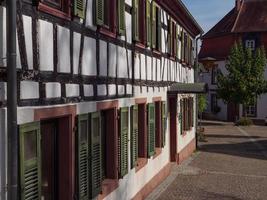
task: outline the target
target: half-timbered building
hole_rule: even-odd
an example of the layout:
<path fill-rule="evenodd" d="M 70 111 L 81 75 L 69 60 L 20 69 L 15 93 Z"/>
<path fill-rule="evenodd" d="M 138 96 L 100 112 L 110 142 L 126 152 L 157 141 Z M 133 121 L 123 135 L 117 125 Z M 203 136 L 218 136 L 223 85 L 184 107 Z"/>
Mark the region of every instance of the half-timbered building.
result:
<path fill-rule="evenodd" d="M 267 95 L 265 94 L 254 98 L 257 99 L 255 104 L 251 105 L 244 109 L 242 105 L 236 105 L 233 103 L 225 104 L 220 98 L 219 100 L 216 93 L 217 85 L 217 77 L 218 70 L 224 74 L 227 73 L 226 67 L 228 57 L 231 49 L 235 43 L 241 41 L 245 47 L 250 48 L 254 51 L 263 45 L 267 51 L 267 24 L 266 20 L 267 16 L 267 0 L 236 0 L 235 7 L 210 30 L 202 37 L 203 43 L 199 55 L 199 59 L 206 63 L 207 59 L 215 63 L 202 73 L 202 81 L 207 83 L 209 86 L 209 90 L 208 99 L 209 105 L 206 112 L 206 117 L 210 119 L 218 119 L 228 121 L 235 121 L 239 118 L 246 115 L 257 123 L 264 124 L 267 118 L 267 106 L 266 108 L 267 100 Z M 264 75 L 267 80 L 267 67 L 264 73 Z"/>
<path fill-rule="evenodd" d="M 173 0 L 46 0 L 17 0 L 17 57 L 18 93 L 19 165 L 19 190 L 21 199 L 64 200 L 78 199 L 82 200 L 95 198 L 102 199 L 142 199 L 169 174 L 172 162 L 180 163 L 195 150 L 195 133 L 196 93 L 201 91 L 194 84 L 195 38 L 203 31 L 181 1 Z M 7 141 L 7 113 L 6 35 L 6 12 L 5 1 L 0 0 L 0 161 L 0 175 L 1 199 L 6 199 Z"/>

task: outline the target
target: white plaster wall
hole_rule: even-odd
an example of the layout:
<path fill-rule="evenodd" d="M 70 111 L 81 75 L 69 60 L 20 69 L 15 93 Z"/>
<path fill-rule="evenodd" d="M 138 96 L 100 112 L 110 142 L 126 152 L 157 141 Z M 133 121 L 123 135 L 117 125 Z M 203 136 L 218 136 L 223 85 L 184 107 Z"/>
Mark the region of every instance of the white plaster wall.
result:
<path fill-rule="evenodd" d="M 129 61 L 130 60 L 128 56 L 128 62 L 127 61 L 127 54 L 126 49 L 118 46 L 117 48 L 118 50 L 117 60 L 118 62 L 118 77 L 123 78 L 128 78 L 128 74 L 127 67 L 129 70 L 130 73 L 130 65 L 131 63 Z"/>
<path fill-rule="evenodd" d="M 86 26 L 91 29 L 96 30 L 97 27 L 94 24 L 94 20 L 93 22 L 94 16 L 94 1 L 87 1 L 87 11 L 86 22 Z"/>
<path fill-rule="evenodd" d="M 96 40 L 88 37 L 85 37 L 84 40 L 84 48 L 83 52 L 82 67 L 82 74 L 85 75 L 89 75 L 94 76 L 92 75 L 97 75 L 96 64 Z"/>
<path fill-rule="evenodd" d="M 93 96 L 94 94 L 93 85 L 85 85 L 83 86 L 84 90 L 84 95 L 87 97 Z"/>
<path fill-rule="evenodd" d="M 114 84 L 110 84 L 112 85 L 108 85 L 109 95 L 116 95 L 116 85 Z"/>
<path fill-rule="evenodd" d="M 79 58 L 80 54 L 81 38 L 81 34 L 79 33 L 74 32 L 73 35 L 73 72 L 74 74 L 78 74 Z"/>
<path fill-rule="evenodd" d="M 107 95 L 107 89 L 106 85 L 102 84 L 104 85 L 97 85 L 97 92 L 98 96 L 103 96 Z"/>
<path fill-rule="evenodd" d="M 58 48 L 57 46 L 58 60 L 58 72 L 66 73 L 70 73 L 71 69 L 70 71 L 70 33 L 69 29 L 65 28 L 61 26 L 57 26 L 57 42 Z"/>
<path fill-rule="evenodd" d="M 27 60 L 29 69 L 33 69 L 33 57 L 32 40 L 32 18 L 27 16 L 23 15 L 23 21 L 24 29 L 25 41 L 27 56 Z"/>
<path fill-rule="evenodd" d="M 43 20 L 39 20 L 39 46 L 40 64 L 40 70 L 45 71 L 53 71 L 53 48 L 53 24 L 45 21 Z"/>
<path fill-rule="evenodd" d="M 142 54 L 139 54 L 140 62 L 141 60 L 140 64 L 141 64 L 140 68 L 141 78 L 142 80 L 146 80 L 146 56 Z"/>
<path fill-rule="evenodd" d="M 6 66 L 6 11 L 5 7 L 0 6 L 0 66 Z"/>
<path fill-rule="evenodd" d="M 46 98 L 57 98 L 61 97 L 61 87 L 60 83 L 55 82 L 51 82 L 49 83 L 45 83 L 46 93 Z"/>
<path fill-rule="evenodd" d="M 79 85 L 77 84 L 66 84 L 66 96 L 69 97 L 78 97 L 80 95 L 79 93 L 80 89 L 79 91 Z"/>
<path fill-rule="evenodd" d="M 124 95 L 125 93 L 125 86 L 123 85 L 118 85 L 118 94 L 120 95 Z"/>
<path fill-rule="evenodd" d="M 134 78 L 136 79 L 140 79 L 140 60 L 138 56 L 137 55 L 136 53 L 134 64 Z"/>
<path fill-rule="evenodd" d="M 152 71 L 152 61 L 151 63 L 152 59 L 150 56 L 146 56 L 147 62 L 146 66 L 147 70 L 147 80 L 152 80 L 152 74 L 153 76 Z M 146 67 L 144 65 L 141 67 Z"/>
<path fill-rule="evenodd" d="M 131 44 L 132 42 L 132 18 L 131 14 L 130 14 L 127 12 L 125 12 L 126 27 L 127 41 L 127 42 Z"/>
<path fill-rule="evenodd" d="M 99 64 L 100 70 L 100 76 L 107 76 L 107 43 L 104 41 L 100 40 L 99 44 L 100 50 L 100 56 L 99 54 L 100 58 Z"/>
<path fill-rule="evenodd" d="M 0 162 L 0 199 L 2 200 L 6 200 L 7 196 L 5 188 L 7 184 L 7 144 L 7 136 L 6 117 L 6 109 L 0 109 Z"/>
<path fill-rule="evenodd" d="M 21 90 L 20 97 L 22 99 L 35 99 L 39 98 L 39 84 L 38 82 L 28 81 L 21 81 L 20 86 L 21 87 L 20 90 Z"/>
<path fill-rule="evenodd" d="M 109 52 L 110 52 L 109 56 L 110 54 L 109 59 L 109 76 L 112 77 L 116 77 L 116 73 L 117 57 L 117 49 L 115 45 L 111 44 L 109 44 Z"/>

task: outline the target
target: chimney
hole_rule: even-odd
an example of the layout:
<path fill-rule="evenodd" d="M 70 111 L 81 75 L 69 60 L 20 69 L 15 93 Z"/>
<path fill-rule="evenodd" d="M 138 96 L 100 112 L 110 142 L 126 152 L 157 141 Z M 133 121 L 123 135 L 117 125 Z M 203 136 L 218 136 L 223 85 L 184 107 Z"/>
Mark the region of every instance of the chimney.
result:
<path fill-rule="evenodd" d="M 235 7 L 237 11 L 239 11 L 241 6 L 242 0 L 236 0 L 235 3 Z"/>

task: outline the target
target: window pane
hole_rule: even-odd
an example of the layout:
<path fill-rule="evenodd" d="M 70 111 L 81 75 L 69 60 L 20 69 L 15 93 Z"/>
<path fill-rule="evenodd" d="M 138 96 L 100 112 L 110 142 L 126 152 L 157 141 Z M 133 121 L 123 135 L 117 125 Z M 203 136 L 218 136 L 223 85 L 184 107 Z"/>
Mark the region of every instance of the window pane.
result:
<path fill-rule="evenodd" d="M 80 122 L 80 127 L 81 131 L 80 129 L 81 133 L 80 131 L 80 138 L 81 136 L 80 140 L 83 141 L 87 141 L 87 132 L 88 126 L 87 128 L 88 124 L 87 126 L 87 120 L 84 120 Z"/>
<path fill-rule="evenodd" d="M 36 131 L 33 131 L 25 133 L 24 140 L 24 156 L 26 161 L 31 159 L 37 157 L 37 136 Z"/>

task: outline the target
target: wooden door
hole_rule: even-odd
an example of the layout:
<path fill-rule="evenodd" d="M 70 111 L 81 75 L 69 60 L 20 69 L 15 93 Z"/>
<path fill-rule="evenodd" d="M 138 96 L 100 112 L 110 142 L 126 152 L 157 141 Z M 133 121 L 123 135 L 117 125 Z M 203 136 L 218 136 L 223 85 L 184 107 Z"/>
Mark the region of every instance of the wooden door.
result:
<path fill-rule="evenodd" d="M 177 98 L 175 97 L 171 97 L 169 98 L 169 102 L 170 120 L 170 161 L 172 162 L 176 162 L 177 146 Z"/>

